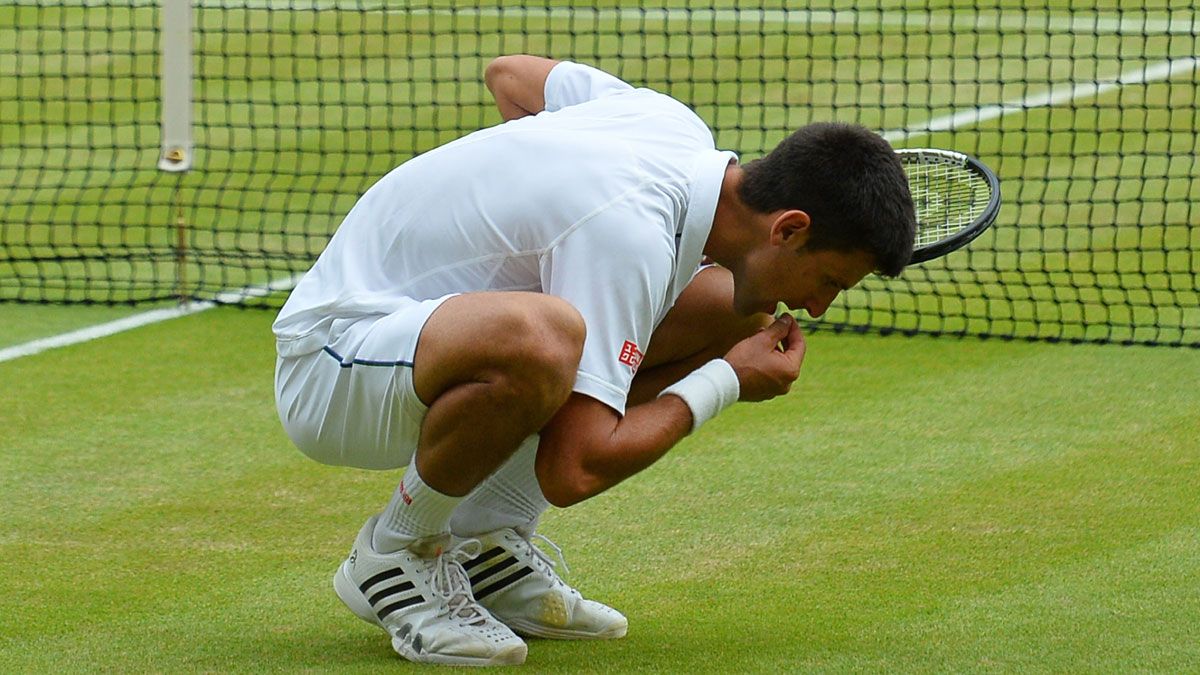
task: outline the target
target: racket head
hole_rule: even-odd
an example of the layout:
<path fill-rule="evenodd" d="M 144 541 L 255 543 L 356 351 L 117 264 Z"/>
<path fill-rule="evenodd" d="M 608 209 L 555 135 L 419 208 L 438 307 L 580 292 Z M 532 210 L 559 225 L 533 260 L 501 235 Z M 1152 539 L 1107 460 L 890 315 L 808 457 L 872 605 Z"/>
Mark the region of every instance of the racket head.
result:
<path fill-rule="evenodd" d="M 907 176 L 917 216 L 916 242 L 909 264 L 918 264 L 942 256 L 967 245 L 994 223 L 1000 207 L 1000 188 L 998 176 L 978 159 L 956 151 L 924 148 L 896 150 Z"/>

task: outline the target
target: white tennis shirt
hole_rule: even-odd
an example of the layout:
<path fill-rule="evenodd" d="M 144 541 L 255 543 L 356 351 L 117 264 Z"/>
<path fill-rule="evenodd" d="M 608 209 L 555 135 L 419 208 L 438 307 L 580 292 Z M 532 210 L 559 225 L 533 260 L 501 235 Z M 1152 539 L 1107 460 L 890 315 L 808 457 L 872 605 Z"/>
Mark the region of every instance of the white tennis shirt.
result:
<path fill-rule="evenodd" d="M 546 111 L 473 133 L 405 162 L 369 188 L 351 210 L 312 269 L 298 283 L 273 325 L 280 356 L 294 356 L 323 349 L 335 321 L 390 314 L 411 299 L 423 300 L 472 291 L 539 291 L 561 297 L 577 308 L 586 322 L 587 336 L 574 390 L 599 400 L 623 415 L 629 387 L 652 333 L 694 274 L 711 228 L 722 181 L 733 153 L 716 151 L 711 131 L 690 109 L 666 95 L 632 86 L 598 69 L 565 61 L 552 68 L 545 85 Z"/>

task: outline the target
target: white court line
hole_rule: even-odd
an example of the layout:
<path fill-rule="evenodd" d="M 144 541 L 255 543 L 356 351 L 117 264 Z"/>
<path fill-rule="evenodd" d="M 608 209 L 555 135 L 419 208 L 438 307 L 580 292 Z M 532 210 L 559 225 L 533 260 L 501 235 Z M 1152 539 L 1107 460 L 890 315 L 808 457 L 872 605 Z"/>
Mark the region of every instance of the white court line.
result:
<path fill-rule="evenodd" d="M 184 306 L 151 310 L 113 321 L 84 328 L 45 338 L 37 339 L 0 350 L 0 362 L 21 358 L 59 347 L 67 346 L 93 340 L 135 328 L 211 309 L 216 304 L 209 302 L 199 302 Z"/>
<path fill-rule="evenodd" d="M 1193 72 L 1200 66 L 1200 58 L 1190 57 L 1155 63 L 1144 67 L 1134 68 L 1124 72 L 1114 79 L 1106 82 L 1086 82 L 1056 90 L 1050 90 L 1013 101 L 981 107 L 931 119 L 909 128 L 887 131 L 882 135 L 891 142 L 939 131 L 946 131 L 964 126 L 975 125 L 1011 114 L 1044 107 L 1052 107 L 1082 99 L 1096 97 L 1128 85 L 1146 84 Z"/>
<path fill-rule="evenodd" d="M 1022 10 L 976 10 L 968 9 L 928 11 L 852 9 L 826 10 L 802 9 L 771 10 L 744 8 L 719 9 L 595 7 L 463 7 L 396 7 L 383 0 L 351 3 L 335 0 L 194 0 L 194 6 L 199 10 L 352 11 L 383 11 L 391 15 L 473 17 L 524 21 L 535 20 L 674 22 L 726 26 L 732 24 L 802 26 L 817 25 L 862 28 L 878 27 L 897 28 L 918 32 L 977 31 L 981 32 L 1068 33 L 1078 35 L 1130 35 L 1195 34 L 1200 32 L 1200 15 L 1180 16 L 1181 12 L 1167 10 L 1140 12 L 1131 9 L 1117 12 L 1053 12 Z M 158 5 L 162 0 L 60 0 L 56 5 L 96 7 L 119 6 L 149 7 Z M 17 5 L 39 5 L 45 0 L 17 0 Z"/>
<path fill-rule="evenodd" d="M 214 301 L 194 302 L 176 307 L 156 309 L 85 328 L 0 349 L 0 362 L 21 358 L 52 349 L 93 340 L 147 325 L 206 311 L 222 304 L 227 304 L 254 297 L 261 297 L 274 292 L 292 288 L 301 276 L 295 275 L 265 284 L 219 294 Z"/>

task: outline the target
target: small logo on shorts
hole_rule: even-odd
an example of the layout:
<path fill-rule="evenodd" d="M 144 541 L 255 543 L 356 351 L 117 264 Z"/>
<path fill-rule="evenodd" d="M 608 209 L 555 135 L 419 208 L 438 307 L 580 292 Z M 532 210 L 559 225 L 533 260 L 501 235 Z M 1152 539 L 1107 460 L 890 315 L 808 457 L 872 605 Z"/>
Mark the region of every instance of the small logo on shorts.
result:
<path fill-rule="evenodd" d="M 633 341 L 625 340 L 620 351 L 619 360 L 620 363 L 630 366 L 634 372 L 636 372 L 643 358 L 643 354 Z"/>
<path fill-rule="evenodd" d="M 402 481 L 399 486 L 399 491 L 403 501 L 407 505 L 411 505 L 413 501 L 411 497 L 408 493 Z"/>

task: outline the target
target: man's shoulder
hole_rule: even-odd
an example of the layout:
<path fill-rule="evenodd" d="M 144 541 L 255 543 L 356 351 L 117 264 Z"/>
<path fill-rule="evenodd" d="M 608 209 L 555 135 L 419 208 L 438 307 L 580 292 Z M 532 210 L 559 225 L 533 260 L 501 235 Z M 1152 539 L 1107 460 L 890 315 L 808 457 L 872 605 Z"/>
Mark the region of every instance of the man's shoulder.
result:
<path fill-rule="evenodd" d="M 621 93 L 613 97 L 611 103 L 618 108 L 626 107 L 630 109 L 652 111 L 656 114 L 653 121 L 666 127 L 678 128 L 679 123 L 683 122 L 692 127 L 703 130 L 707 134 L 711 134 L 709 127 L 690 106 L 666 93 L 645 87 L 638 87 Z"/>
<path fill-rule="evenodd" d="M 602 95 L 589 98 L 577 93 L 579 99 L 566 106 L 547 106 L 550 115 L 537 115 L 542 123 L 552 125 L 561 124 L 572 125 L 571 120 L 606 118 L 625 124 L 653 127 L 657 133 L 668 135 L 686 135 L 707 141 L 711 145 L 712 133 L 709 127 L 691 107 L 667 93 L 646 87 L 633 87 L 620 80 L 612 78 L 620 87 L 614 85 L 605 89 Z"/>

